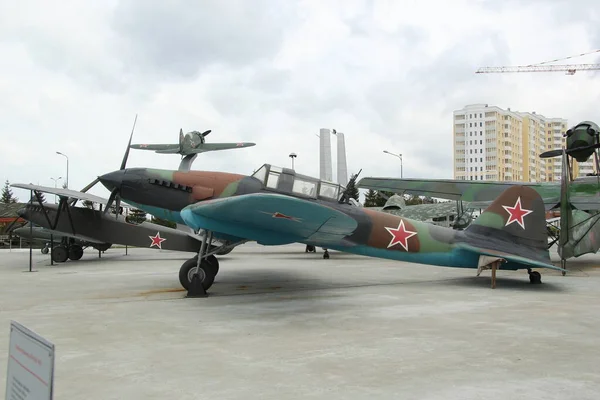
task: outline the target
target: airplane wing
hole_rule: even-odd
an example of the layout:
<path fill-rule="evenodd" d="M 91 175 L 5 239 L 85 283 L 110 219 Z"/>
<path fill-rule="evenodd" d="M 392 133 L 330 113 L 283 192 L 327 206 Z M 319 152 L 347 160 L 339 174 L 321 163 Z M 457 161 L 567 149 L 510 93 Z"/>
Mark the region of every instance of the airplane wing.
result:
<path fill-rule="evenodd" d="M 11 186 L 17 188 L 42 192 L 51 194 L 72 199 L 87 200 L 96 203 L 103 204 L 107 204 L 108 200 L 98 196 L 91 194 L 69 189 L 48 187 L 30 184 L 13 183 Z"/>
<path fill-rule="evenodd" d="M 541 195 L 545 202 L 551 202 L 556 199 L 560 191 L 560 187 L 556 184 L 548 183 L 498 182 L 474 181 L 436 179 L 407 179 L 387 178 L 365 177 L 360 180 L 356 186 L 361 188 L 434 197 L 455 200 L 461 200 L 467 202 L 473 202 L 492 201 L 508 188 L 515 185 L 521 185 L 531 187 Z"/>
<path fill-rule="evenodd" d="M 355 219 L 324 204 L 283 195 L 267 193 L 255 193 L 204 201 L 187 206 L 181 211 L 181 215 L 186 224 L 195 229 L 206 229 L 249 240 L 253 240 L 266 245 L 276 245 L 300 242 L 317 242 L 321 245 L 328 243 L 338 243 L 346 236 L 354 232 L 358 225 Z"/>
<path fill-rule="evenodd" d="M 593 196 L 571 196 L 569 200 L 571 204 L 575 207 L 580 210 L 591 211 L 595 211 L 600 210 L 600 198 L 597 194 Z"/>
<path fill-rule="evenodd" d="M 381 210 L 383 211 L 406 218 L 423 221 L 434 218 L 441 217 L 446 217 L 449 215 L 457 215 L 457 204 L 454 202 L 442 202 L 444 203 L 428 204 L 424 204 L 408 205 L 404 208 L 397 210 Z"/>
<path fill-rule="evenodd" d="M 255 145 L 255 143 L 249 142 L 240 142 L 238 143 L 207 143 L 199 144 L 195 149 L 185 150 L 185 154 L 196 154 L 211 151 L 231 149 L 239 148 L 250 147 Z"/>
<path fill-rule="evenodd" d="M 180 149 L 179 144 L 133 144 L 129 147 L 133 149 L 148 150 L 155 151 L 158 153 L 174 154 L 178 153 Z"/>

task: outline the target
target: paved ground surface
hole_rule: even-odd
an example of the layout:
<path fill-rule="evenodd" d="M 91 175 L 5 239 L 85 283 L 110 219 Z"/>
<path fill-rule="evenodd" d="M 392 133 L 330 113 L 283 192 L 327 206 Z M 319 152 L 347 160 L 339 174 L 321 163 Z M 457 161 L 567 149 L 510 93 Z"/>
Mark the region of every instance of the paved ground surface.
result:
<path fill-rule="evenodd" d="M 321 260 L 321 254 L 306 254 L 300 245 L 269 248 L 247 243 L 221 259 L 221 271 L 208 299 L 185 299 L 176 275 L 187 254 L 131 248 L 127 257 L 122 249 L 109 249 L 100 260 L 89 250 L 81 261 L 50 267 L 48 257 L 34 251 L 34 273 L 27 272 L 29 252 L 0 250 L 0 349 L 8 349 L 9 320 L 20 322 L 56 344 L 55 399 L 236 399 L 245 398 L 268 399 L 496 399 L 598 399 L 600 395 L 600 267 L 600 256 L 585 256 L 569 264 L 574 271 L 566 277 L 543 271 L 543 285 L 529 285 L 526 272 L 499 272 L 498 287 L 491 291 L 489 270 L 477 278 L 473 270 L 441 268 L 374 259 L 333 252 L 331 260 Z M 0 350 L 0 393 L 4 393 L 7 360 L 5 351 Z"/>

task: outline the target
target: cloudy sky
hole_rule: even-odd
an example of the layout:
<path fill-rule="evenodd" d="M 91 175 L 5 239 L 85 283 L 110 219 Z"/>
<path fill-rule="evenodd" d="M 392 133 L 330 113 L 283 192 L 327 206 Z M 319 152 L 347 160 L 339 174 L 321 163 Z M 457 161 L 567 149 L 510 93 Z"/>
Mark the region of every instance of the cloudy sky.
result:
<path fill-rule="evenodd" d="M 0 0 L 0 180 L 53 186 L 52 177 L 66 176 L 66 159 L 55 152 L 60 151 L 70 156 L 69 187 L 79 190 L 97 176 L 119 168 L 136 112 L 138 117 L 133 143 L 175 143 L 180 127 L 185 131 L 213 129 L 208 141 L 255 141 L 256 147 L 199 155 L 193 168 L 249 173 L 264 163 L 290 166 L 289 152 L 297 153 L 296 170 L 318 177 L 318 128 L 333 128 L 345 133 L 349 173 L 363 168 L 362 176 L 399 176 L 399 160 L 383 153 L 383 149 L 404 154 L 404 177 L 452 178 L 452 111 L 475 102 L 569 119 L 571 125 L 587 118 L 600 123 L 600 76 L 597 72 L 504 74 L 474 74 L 480 66 L 527 65 L 600 49 L 600 16 L 594 0 L 415 1 L 321 0 L 209 0 L 193 1 L 123 0 L 83 1 Z M 132 150 L 127 165 L 177 169 L 179 156 Z M 578 63 L 598 63 L 598 54 L 569 60 Z M 107 196 L 108 192 L 99 185 L 90 192 Z M 24 201 L 29 193 L 13 190 Z"/>

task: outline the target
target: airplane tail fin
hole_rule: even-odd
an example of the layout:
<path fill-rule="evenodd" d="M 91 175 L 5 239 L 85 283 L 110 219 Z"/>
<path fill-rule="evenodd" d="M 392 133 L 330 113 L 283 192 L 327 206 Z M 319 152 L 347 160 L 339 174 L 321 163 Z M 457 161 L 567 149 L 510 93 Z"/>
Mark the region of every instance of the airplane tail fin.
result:
<path fill-rule="evenodd" d="M 548 240 L 546 226 L 545 209 L 543 201 L 539 194 L 531 187 L 516 185 L 508 188 L 466 229 L 464 237 L 459 246 L 484 255 L 503 257 L 508 262 L 518 264 L 522 267 L 541 267 L 562 270 L 551 263 L 548 247 Z"/>

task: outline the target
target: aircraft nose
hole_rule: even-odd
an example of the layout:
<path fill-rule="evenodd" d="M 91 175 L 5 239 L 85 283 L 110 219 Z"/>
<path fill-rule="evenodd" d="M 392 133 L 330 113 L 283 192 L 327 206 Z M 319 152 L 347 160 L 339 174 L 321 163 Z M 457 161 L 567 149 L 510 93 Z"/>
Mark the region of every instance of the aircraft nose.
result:
<path fill-rule="evenodd" d="M 97 178 L 107 189 L 111 191 L 116 188 L 120 188 L 123 182 L 124 178 L 125 170 L 117 170 L 119 171 L 114 171 L 103 175 Z"/>

